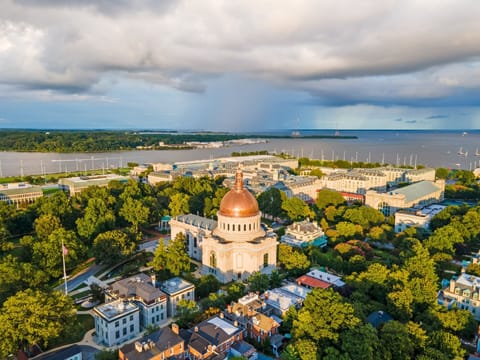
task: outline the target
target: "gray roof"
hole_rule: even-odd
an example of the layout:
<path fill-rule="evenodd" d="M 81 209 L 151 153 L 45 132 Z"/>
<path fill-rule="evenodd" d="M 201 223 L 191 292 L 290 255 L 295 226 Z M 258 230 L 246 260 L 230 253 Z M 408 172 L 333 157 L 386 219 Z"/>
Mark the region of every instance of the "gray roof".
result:
<path fill-rule="evenodd" d="M 439 187 L 434 183 L 430 181 L 422 181 L 415 183 L 408 186 L 391 191 L 390 194 L 395 195 L 400 194 L 405 195 L 405 201 L 410 202 L 414 201 L 419 198 L 438 191 Z"/>
<path fill-rule="evenodd" d="M 69 358 L 77 354 L 82 353 L 82 348 L 78 345 L 73 345 L 56 351 L 50 352 L 47 354 L 42 354 L 35 357 L 35 360 L 64 360 Z"/>
<path fill-rule="evenodd" d="M 216 227 L 217 223 L 215 220 L 210 219 L 196 215 L 192 214 L 189 214 L 185 215 L 180 215 L 174 218 L 177 220 L 177 221 L 199 227 L 203 229 L 212 230 Z"/>
<path fill-rule="evenodd" d="M 138 340 L 141 343 L 148 343 L 152 340 L 154 344 L 152 348 L 142 350 L 141 352 L 137 351 L 135 346 L 135 342 L 130 343 L 124 346 L 120 349 L 127 359 L 143 360 L 147 360 L 164 351 L 179 344 L 185 342 L 180 336 L 176 334 L 168 327 L 165 327 L 157 331 Z"/>
<path fill-rule="evenodd" d="M 142 273 L 116 282 L 111 286 L 114 292 L 118 292 L 118 295 L 122 297 L 128 298 L 132 296 L 137 296 L 141 298 L 146 302 L 150 302 L 162 297 L 167 297 L 163 292 L 156 288 L 151 284 L 151 278 Z"/>
<path fill-rule="evenodd" d="M 215 316 L 198 324 L 191 330 L 191 336 L 189 339 L 188 344 L 203 354 L 207 351 L 208 345 L 213 345 L 217 346 L 234 337 L 242 332 L 242 329 L 234 325 L 226 319 L 223 319 L 217 316 Z"/>
<path fill-rule="evenodd" d="M 160 286 L 160 287 L 166 294 L 170 295 L 170 296 L 179 292 L 187 289 L 194 288 L 193 284 L 179 277 L 175 277 L 163 282 Z"/>

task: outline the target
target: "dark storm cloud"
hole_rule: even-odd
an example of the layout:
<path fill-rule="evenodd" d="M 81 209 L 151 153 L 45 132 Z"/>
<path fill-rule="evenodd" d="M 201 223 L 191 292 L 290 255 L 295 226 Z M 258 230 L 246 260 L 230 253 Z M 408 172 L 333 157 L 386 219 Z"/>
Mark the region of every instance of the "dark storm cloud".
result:
<path fill-rule="evenodd" d="M 90 93 L 106 77 L 129 77 L 189 92 L 204 92 L 211 78 L 225 74 L 239 74 L 271 83 L 280 88 L 291 89 L 311 94 L 315 105 L 338 106 L 357 104 L 424 106 L 463 106 L 475 104 L 480 86 L 480 67 L 476 61 L 480 55 L 480 8 L 475 0 L 417 1 L 367 1 L 339 0 L 334 3 L 302 0 L 281 2 L 245 0 L 241 2 L 215 1 L 95 0 L 3 0 L 0 16 L 0 84 L 7 84 L 17 88 L 48 90 L 60 93 Z"/>

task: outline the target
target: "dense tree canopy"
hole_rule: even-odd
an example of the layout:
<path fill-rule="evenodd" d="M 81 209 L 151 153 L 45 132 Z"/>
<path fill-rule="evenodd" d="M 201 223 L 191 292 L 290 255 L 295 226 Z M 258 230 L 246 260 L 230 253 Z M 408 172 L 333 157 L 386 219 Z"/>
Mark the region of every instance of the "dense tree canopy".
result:
<path fill-rule="evenodd" d="M 3 305 L 0 312 L 0 329 L 2 336 L 0 339 L 0 354 L 4 357 L 14 352 L 19 348 L 24 348 L 29 345 L 38 344 L 45 347 L 52 340 L 59 337 L 75 319 L 76 315 L 71 299 L 59 292 L 52 292 L 48 293 L 28 289 L 17 293 L 6 300 Z"/>

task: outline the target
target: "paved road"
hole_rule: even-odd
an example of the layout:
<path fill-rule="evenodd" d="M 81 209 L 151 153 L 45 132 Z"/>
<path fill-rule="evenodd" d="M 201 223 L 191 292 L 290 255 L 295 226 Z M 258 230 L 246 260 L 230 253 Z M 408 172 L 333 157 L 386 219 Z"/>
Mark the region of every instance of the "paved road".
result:
<path fill-rule="evenodd" d="M 82 272 L 69 279 L 68 278 L 67 285 L 68 291 L 74 290 L 74 289 L 78 287 L 83 283 L 91 276 L 100 271 L 103 267 L 103 266 L 95 264 L 94 264 Z M 55 290 L 63 291 L 65 290 L 63 282 L 62 284 L 58 286 Z"/>

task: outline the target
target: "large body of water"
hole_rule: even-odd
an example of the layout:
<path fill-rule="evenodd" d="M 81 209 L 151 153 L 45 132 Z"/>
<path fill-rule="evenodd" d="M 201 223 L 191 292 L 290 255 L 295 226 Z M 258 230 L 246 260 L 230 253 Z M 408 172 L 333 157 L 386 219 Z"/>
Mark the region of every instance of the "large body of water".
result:
<path fill-rule="evenodd" d="M 341 131 L 341 135 L 355 135 L 358 139 L 305 139 L 301 138 L 272 139 L 267 143 L 219 148 L 220 149 L 122 151 L 103 153 L 38 153 L 0 152 L 0 176 L 16 176 L 82 170 L 109 168 L 124 166 L 129 162 L 146 163 L 184 161 L 205 159 L 229 156 L 235 151 L 246 151 L 267 150 L 273 152 L 284 152 L 298 156 L 328 160 L 344 159 L 348 161 L 381 162 L 397 165 L 411 165 L 420 164 L 432 167 L 456 168 L 469 170 L 480 166 L 480 130 L 470 130 L 466 133 L 461 131 L 359 131 Z M 324 134 L 332 135 L 333 131 L 301 131 L 301 135 Z"/>

